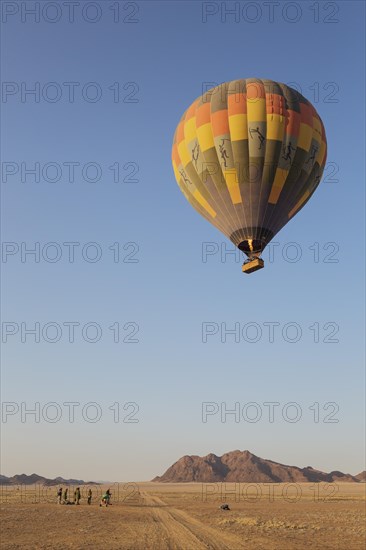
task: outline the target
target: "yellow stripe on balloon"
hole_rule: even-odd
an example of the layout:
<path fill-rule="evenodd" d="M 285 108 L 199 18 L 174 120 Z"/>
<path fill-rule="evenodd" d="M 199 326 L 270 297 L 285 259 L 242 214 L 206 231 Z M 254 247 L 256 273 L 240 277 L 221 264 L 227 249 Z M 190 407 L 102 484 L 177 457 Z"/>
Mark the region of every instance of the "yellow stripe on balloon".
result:
<path fill-rule="evenodd" d="M 233 204 L 237 204 L 242 203 L 242 201 L 238 179 L 237 173 L 235 169 L 228 170 L 224 170 L 223 172 L 225 179 L 229 192 Z"/>
<path fill-rule="evenodd" d="M 206 123 L 196 128 L 197 136 L 201 150 L 205 151 L 213 147 L 214 147 L 214 140 L 211 125 L 211 123 Z"/>
<path fill-rule="evenodd" d="M 195 117 L 192 117 L 185 123 L 184 128 L 184 134 L 186 143 L 190 142 L 196 138 L 196 121 Z"/>
<path fill-rule="evenodd" d="M 288 175 L 288 171 L 281 168 L 277 168 L 274 181 L 271 190 L 271 192 L 269 197 L 268 202 L 272 204 L 276 204 L 279 198 L 281 192 L 286 181 L 287 175 Z"/>
<path fill-rule="evenodd" d="M 301 148 L 307 152 L 309 151 L 312 139 L 313 133 L 313 128 L 306 124 L 302 123 L 300 125 L 300 131 L 297 143 L 297 147 Z"/>
<path fill-rule="evenodd" d="M 229 125 L 231 141 L 248 140 L 247 114 L 237 114 L 229 116 Z"/>
<path fill-rule="evenodd" d="M 178 152 L 181 160 L 184 167 L 191 161 L 191 158 L 187 149 L 186 145 L 185 140 L 182 140 L 178 146 Z"/>
<path fill-rule="evenodd" d="M 296 204 L 293 209 L 289 212 L 288 217 L 289 218 L 290 218 L 298 211 L 301 206 L 310 195 L 310 192 L 307 190 L 301 198 Z"/>
<path fill-rule="evenodd" d="M 181 176 L 174 160 L 172 162 L 173 166 L 173 170 L 177 181 L 178 183 L 179 181 L 181 177 Z"/>
<path fill-rule="evenodd" d="M 319 119 L 317 116 L 313 116 L 313 127 L 318 136 L 317 139 L 320 143 L 322 134 L 321 124 Z"/>
<path fill-rule="evenodd" d="M 282 141 L 283 139 L 285 125 L 284 124 L 284 118 L 280 115 L 276 114 L 267 115 L 267 127 L 266 136 L 267 140 L 277 140 Z"/>
<path fill-rule="evenodd" d="M 193 194 L 193 196 L 199 203 L 212 217 L 216 217 L 216 213 L 208 203 L 197 189 L 196 189 Z"/>
<path fill-rule="evenodd" d="M 266 100 L 262 98 L 261 99 L 257 98 L 247 99 L 247 112 L 248 122 L 255 122 L 266 121 Z"/>
<path fill-rule="evenodd" d="M 323 140 L 320 147 L 319 155 L 317 159 L 316 160 L 319 164 L 319 166 L 323 166 L 322 165 L 326 151 L 326 144 Z"/>

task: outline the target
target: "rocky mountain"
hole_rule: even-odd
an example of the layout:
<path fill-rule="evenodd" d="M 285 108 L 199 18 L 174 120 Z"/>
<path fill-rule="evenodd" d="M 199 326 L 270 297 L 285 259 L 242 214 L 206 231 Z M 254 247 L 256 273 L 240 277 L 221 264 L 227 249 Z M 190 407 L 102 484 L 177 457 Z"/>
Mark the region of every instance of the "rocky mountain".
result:
<path fill-rule="evenodd" d="M 362 482 L 366 482 L 366 471 L 362 471 L 364 472 L 361 472 L 355 476 L 358 480 Z"/>
<path fill-rule="evenodd" d="M 298 483 L 305 482 L 360 482 L 357 477 L 337 471 L 327 473 L 314 469 L 310 466 L 303 468 L 281 464 L 273 461 L 261 458 L 247 451 L 234 450 L 219 457 L 214 454 L 209 454 L 204 457 L 194 456 L 184 456 L 171 466 L 162 476 L 154 478 L 153 481 L 164 482 L 232 482 L 269 483 L 294 482 Z"/>
<path fill-rule="evenodd" d="M 57 477 L 53 479 L 46 478 L 33 473 L 34 474 L 29 475 L 23 474 L 18 474 L 11 477 L 0 475 L 0 485 L 29 485 L 38 484 L 47 486 L 60 485 L 83 485 L 98 484 L 93 482 L 75 479 L 65 479 L 61 477 Z"/>

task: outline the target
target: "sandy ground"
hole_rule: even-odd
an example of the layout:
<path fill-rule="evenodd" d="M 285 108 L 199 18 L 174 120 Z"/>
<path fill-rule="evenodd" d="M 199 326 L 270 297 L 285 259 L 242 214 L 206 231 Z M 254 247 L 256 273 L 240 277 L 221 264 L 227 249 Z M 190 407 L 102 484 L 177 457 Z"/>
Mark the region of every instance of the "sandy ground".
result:
<path fill-rule="evenodd" d="M 113 505 L 107 508 L 99 507 L 98 488 L 93 488 L 94 501 L 89 507 L 83 497 L 80 506 L 57 505 L 55 497 L 56 488 L 52 487 L 46 491 L 5 489 L 1 497 L 2 532 L 0 548 L 5 549 L 70 549 L 171 550 L 242 550 L 302 550 L 306 549 L 355 550 L 365 548 L 365 484 L 299 484 L 291 486 L 287 484 L 264 485 L 232 484 L 173 484 L 140 483 L 112 485 Z M 232 510 L 224 512 L 218 508 L 222 502 L 228 502 Z"/>

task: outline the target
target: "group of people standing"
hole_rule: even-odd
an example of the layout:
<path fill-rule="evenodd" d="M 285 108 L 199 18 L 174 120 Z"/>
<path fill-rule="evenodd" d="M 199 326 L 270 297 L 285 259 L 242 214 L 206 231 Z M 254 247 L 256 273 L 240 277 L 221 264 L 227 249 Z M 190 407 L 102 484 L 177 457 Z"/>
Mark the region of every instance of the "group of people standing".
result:
<path fill-rule="evenodd" d="M 57 498 L 58 504 L 67 504 L 67 505 L 71 504 L 80 505 L 81 493 L 79 486 L 74 490 L 74 500 L 70 501 L 68 497 L 68 490 L 67 486 L 64 490 L 60 487 L 57 492 Z M 103 495 L 100 502 L 99 506 L 106 506 L 110 505 L 111 496 L 111 491 L 108 489 Z M 92 498 L 92 491 L 93 490 L 89 489 L 87 495 L 87 504 L 91 506 Z"/>
<path fill-rule="evenodd" d="M 68 488 L 62 489 L 62 487 L 60 487 L 57 492 L 58 505 L 59 504 L 71 504 L 80 505 L 81 493 L 79 486 L 75 489 L 74 494 L 74 501 L 72 502 L 69 500 L 68 495 Z M 90 488 L 88 491 L 87 497 L 87 501 L 88 505 L 90 505 L 92 500 L 92 491 Z"/>

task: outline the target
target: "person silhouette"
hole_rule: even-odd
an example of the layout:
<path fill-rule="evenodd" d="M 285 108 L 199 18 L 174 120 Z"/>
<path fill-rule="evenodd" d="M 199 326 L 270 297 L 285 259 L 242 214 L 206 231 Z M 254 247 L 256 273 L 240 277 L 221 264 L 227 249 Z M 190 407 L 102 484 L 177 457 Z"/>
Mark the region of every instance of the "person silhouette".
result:
<path fill-rule="evenodd" d="M 191 182 L 187 176 L 183 168 L 182 170 L 181 168 L 180 173 L 181 175 L 183 180 L 186 185 L 191 184 Z"/>
<path fill-rule="evenodd" d="M 292 146 L 291 141 L 290 141 L 287 146 L 288 147 L 284 147 L 284 154 L 282 157 L 285 161 L 289 160 L 291 164 L 292 160 L 292 153 L 295 152 L 296 149 Z"/>
<path fill-rule="evenodd" d="M 257 134 L 258 136 L 259 141 L 259 145 L 258 149 L 261 150 L 266 138 L 265 137 L 260 131 L 258 126 L 257 125 L 256 129 L 252 129 L 248 130 L 250 131 L 251 138 L 254 139 L 252 134 Z"/>
<path fill-rule="evenodd" d="M 318 150 L 319 149 L 315 146 L 312 146 L 311 150 L 311 154 L 309 158 L 308 159 L 305 164 L 308 164 L 311 160 L 313 165 L 315 161 L 315 156 Z"/>
<path fill-rule="evenodd" d="M 76 505 L 80 505 L 81 492 L 79 487 L 78 486 L 74 492 L 74 502 Z"/>
<path fill-rule="evenodd" d="M 196 168 L 197 168 L 197 163 L 199 155 L 200 150 L 199 148 L 199 144 L 197 141 L 193 149 L 192 150 L 192 159 L 194 163 Z"/>
<path fill-rule="evenodd" d="M 224 142 L 226 141 L 223 139 L 221 144 L 219 144 L 219 149 L 221 158 L 223 159 L 225 169 L 227 166 L 227 161 L 229 158 L 229 157 L 225 148 Z"/>

